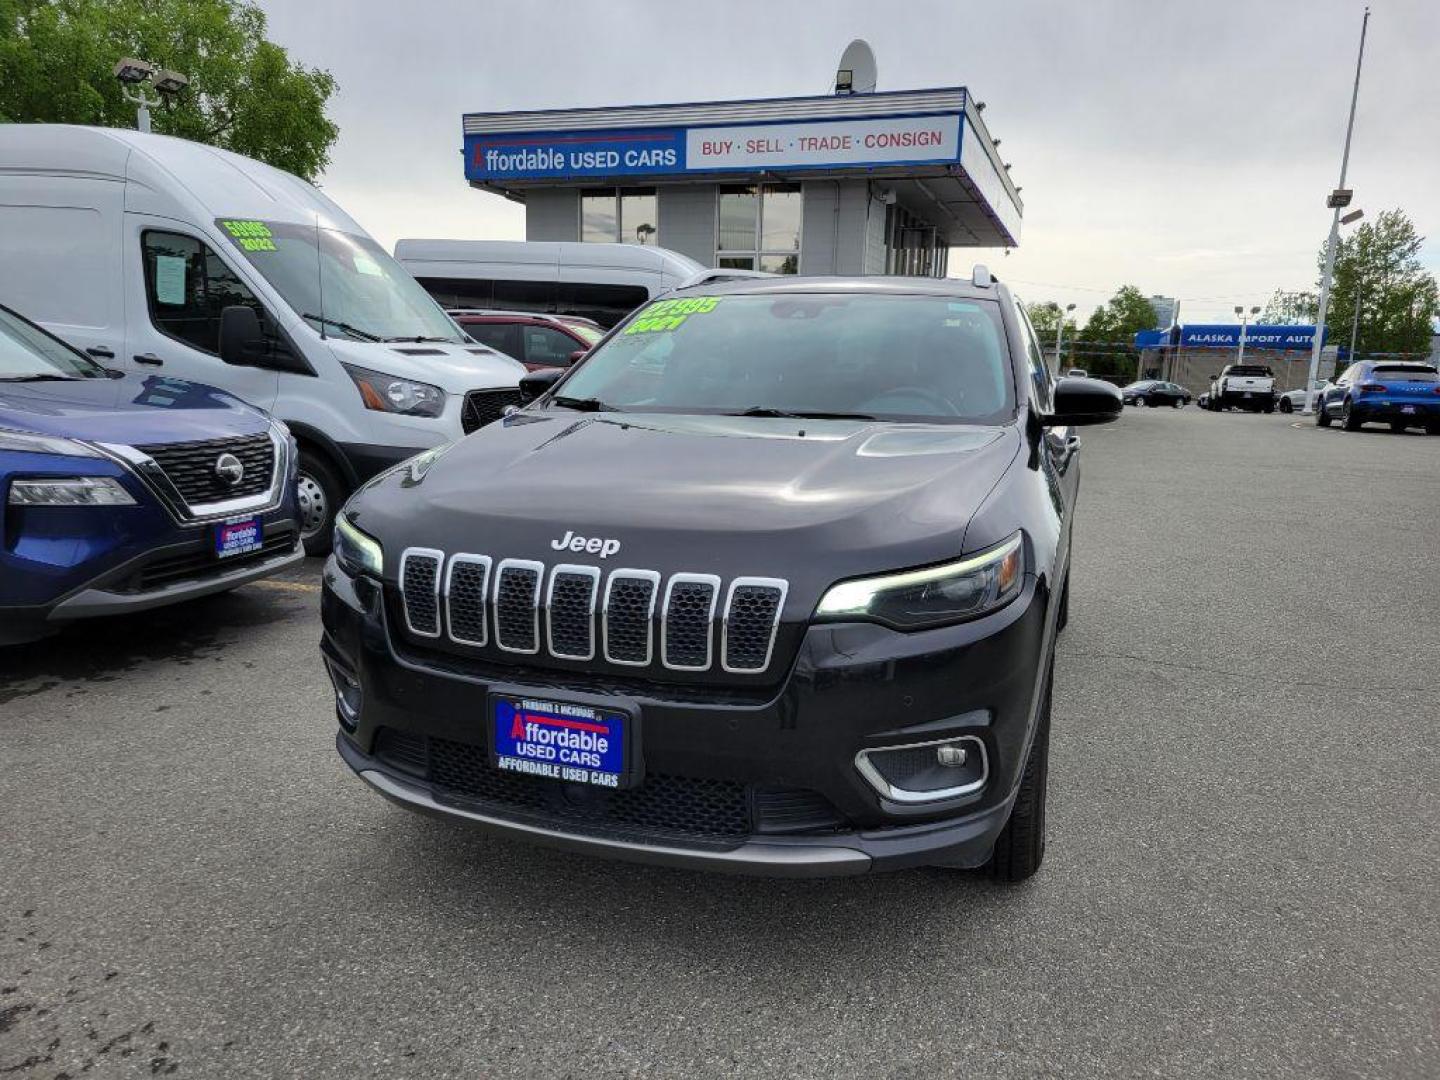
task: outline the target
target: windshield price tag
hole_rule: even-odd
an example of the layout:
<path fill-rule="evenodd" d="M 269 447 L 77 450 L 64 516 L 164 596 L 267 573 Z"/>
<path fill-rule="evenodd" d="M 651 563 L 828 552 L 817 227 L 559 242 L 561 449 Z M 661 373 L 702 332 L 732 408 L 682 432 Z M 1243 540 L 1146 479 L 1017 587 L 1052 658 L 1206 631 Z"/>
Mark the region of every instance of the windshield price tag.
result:
<path fill-rule="evenodd" d="M 271 230 L 262 222 L 255 220 L 222 220 L 221 225 L 230 235 L 235 243 L 245 251 L 275 251 L 276 247 Z"/>
<path fill-rule="evenodd" d="M 720 303 L 720 297 L 695 297 L 691 298 L 663 300 L 651 305 L 623 331 L 625 335 L 670 331 L 679 328 L 691 315 L 709 313 Z"/>

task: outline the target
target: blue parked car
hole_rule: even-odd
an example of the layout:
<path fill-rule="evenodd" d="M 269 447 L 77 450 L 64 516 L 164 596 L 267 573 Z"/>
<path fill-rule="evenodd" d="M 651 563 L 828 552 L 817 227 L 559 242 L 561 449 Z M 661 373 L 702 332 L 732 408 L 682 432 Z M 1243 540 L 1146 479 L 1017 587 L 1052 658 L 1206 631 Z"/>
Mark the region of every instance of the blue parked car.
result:
<path fill-rule="evenodd" d="M 286 427 L 226 393 L 198 384 L 156 376 L 129 376 L 107 369 L 7 308 L 0 306 L 0 646 L 42 637 L 74 619 L 148 609 L 222 591 L 273 573 L 301 558 L 295 500 L 296 450 Z"/>
<path fill-rule="evenodd" d="M 1429 434 L 1440 434 L 1440 373 L 1434 365 L 1419 362 L 1361 361 L 1350 366 L 1335 381 L 1322 389 L 1316 407 L 1316 424 L 1326 428 L 1337 419 L 1346 431 L 1356 431 L 1366 422 L 1386 422 L 1397 432 L 1422 425 Z"/>

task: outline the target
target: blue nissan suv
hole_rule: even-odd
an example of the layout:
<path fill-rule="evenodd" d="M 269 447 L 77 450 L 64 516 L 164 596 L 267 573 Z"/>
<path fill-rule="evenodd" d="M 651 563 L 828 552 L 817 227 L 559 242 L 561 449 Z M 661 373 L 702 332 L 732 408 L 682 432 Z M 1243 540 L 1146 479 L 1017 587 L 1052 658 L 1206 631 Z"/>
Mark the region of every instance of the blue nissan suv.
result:
<path fill-rule="evenodd" d="M 1336 419 L 1346 431 L 1356 431 L 1366 422 L 1388 423 L 1397 433 L 1409 427 L 1424 427 L 1429 434 L 1440 434 L 1440 373 L 1434 365 L 1420 362 L 1380 361 L 1362 361 L 1351 365 L 1335 381 L 1320 390 L 1316 408 L 1316 424 L 1326 428 Z"/>
<path fill-rule="evenodd" d="M 0 646 L 39 638 L 78 618 L 143 610 L 223 591 L 272 573 L 301 558 L 295 501 L 296 449 L 287 429 L 264 413 L 215 388 L 158 376 L 138 377 L 107 369 L 7 308 L 0 306 Z"/>

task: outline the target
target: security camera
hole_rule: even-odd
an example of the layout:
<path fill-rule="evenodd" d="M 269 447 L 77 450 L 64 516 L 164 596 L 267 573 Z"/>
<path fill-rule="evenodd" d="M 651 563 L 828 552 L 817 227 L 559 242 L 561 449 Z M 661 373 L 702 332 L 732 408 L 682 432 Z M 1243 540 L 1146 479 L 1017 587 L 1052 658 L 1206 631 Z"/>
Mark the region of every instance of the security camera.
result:
<path fill-rule="evenodd" d="M 168 95 L 181 93 L 187 86 L 189 81 L 187 77 L 177 72 L 169 70 L 161 70 L 154 73 L 152 81 L 154 86 L 160 93 Z"/>
<path fill-rule="evenodd" d="M 142 60 L 131 58 L 125 58 L 118 62 L 114 69 L 114 76 L 123 83 L 130 84 L 135 84 L 144 82 L 151 78 L 155 71 L 154 66 Z"/>

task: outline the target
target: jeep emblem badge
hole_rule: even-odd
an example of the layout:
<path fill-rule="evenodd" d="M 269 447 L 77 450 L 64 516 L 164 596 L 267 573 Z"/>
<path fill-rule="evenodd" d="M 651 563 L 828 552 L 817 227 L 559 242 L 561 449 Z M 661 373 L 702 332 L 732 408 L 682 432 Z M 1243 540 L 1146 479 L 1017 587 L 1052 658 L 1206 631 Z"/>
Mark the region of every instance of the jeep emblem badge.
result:
<path fill-rule="evenodd" d="M 610 538 L 588 537 L 577 535 L 568 529 L 564 536 L 551 542 L 552 549 L 559 551 L 585 552 L 605 559 L 619 551 L 620 544 L 618 540 Z"/>
<path fill-rule="evenodd" d="M 226 452 L 221 454 L 216 460 L 214 466 L 214 475 L 229 487 L 234 487 L 240 483 L 244 475 L 244 465 L 234 454 Z"/>

